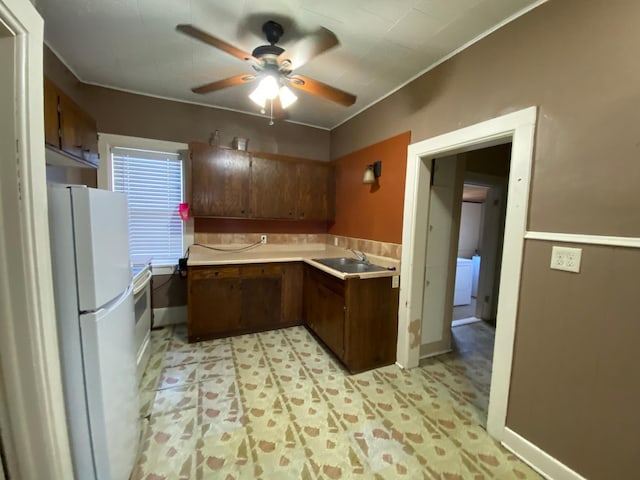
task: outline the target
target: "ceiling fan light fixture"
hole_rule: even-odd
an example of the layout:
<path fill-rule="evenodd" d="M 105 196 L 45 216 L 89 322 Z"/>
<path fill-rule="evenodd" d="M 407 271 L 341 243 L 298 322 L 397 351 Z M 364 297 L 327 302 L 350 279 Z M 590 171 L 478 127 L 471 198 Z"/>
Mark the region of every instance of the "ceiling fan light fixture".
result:
<path fill-rule="evenodd" d="M 259 87 L 258 86 L 249 96 L 249 98 L 260 107 L 264 110 L 266 103 L 266 98 L 263 94 Z"/>
<path fill-rule="evenodd" d="M 249 96 L 249 98 L 262 108 L 264 108 L 267 100 L 273 100 L 279 93 L 278 81 L 271 75 L 265 75 L 256 88 Z"/>
<path fill-rule="evenodd" d="M 297 96 L 286 86 L 282 86 L 279 91 L 279 96 L 281 105 L 283 109 L 287 108 L 291 105 L 297 100 Z"/>

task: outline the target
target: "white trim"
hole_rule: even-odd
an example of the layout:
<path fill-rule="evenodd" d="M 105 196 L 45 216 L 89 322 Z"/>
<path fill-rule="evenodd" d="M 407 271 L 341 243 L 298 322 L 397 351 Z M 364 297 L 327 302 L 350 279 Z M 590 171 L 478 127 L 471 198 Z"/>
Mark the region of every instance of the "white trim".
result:
<path fill-rule="evenodd" d="M 546 478 L 556 480 L 585 480 L 587 479 L 562 463 L 558 460 L 542 450 L 538 447 L 510 429 L 505 427 L 504 438 L 502 442 L 503 446 L 527 463 L 535 470 Z"/>
<path fill-rule="evenodd" d="M 640 237 L 625 237 L 609 236 L 578 234 L 572 234 L 552 232 L 527 231 L 525 235 L 525 239 L 530 240 L 538 240 L 560 242 L 583 244 L 587 244 L 633 248 L 640 248 Z"/>
<path fill-rule="evenodd" d="M 501 441 L 504 433 L 512 363 L 522 259 L 526 226 L 535 127 L 537 115 L 536 107 L 531 107 L 410 145 L 408 151 L 404 209 L 400 299 L 398 329 L 397 362 L 409 368 L 419 365 L 419 342 L 412 341 L 410 331 L 415 332 L 415 323 L 422 320 L 422 297 L 424 288 L 425 246 L 427 239 L 427 222 L 423 217 L 428 208 L 431 159 L 511 141 L 512 151 L 501 276 L 499 291 L 496 337 L 495 344 L 487 429 L 490 434 Z"/>
<path fill-rule="evenodd" d="M 532 10 L 547 2 L 549 0 L 538 0 L 500 22 L 494 26 L 483 32 L 419 72 L 389 92 L 378 98 L 351 115 L 334 126 L 330 130 L 337 128 L 376 104 L 397 92 L 412 82 L 468 48 L 496 31 Z"/>
<path fill-rule="evenodd" d="M 187 318 L 188 312 L 186 304 L 185 306 L 179 306 L 159 308 L 153 308 L 153 328 L 171 325 L 182 324 L 187 324 Z"/>
<path fill-rule="evenodd" d="M 155 139 L 151 139 L 120 135 L 103 133 L 98 133 L 98 146 L 100 158 L 100 162 L 98 170 L 98 187 L 107 190 L 111 190 L 112 183 L 111 174 L 111 149 L 114 147 L 120 147 L 145 150 L 160 151 L 171 153 L 180 153 L 188 150 L 188 144 Z"/>
<path fill-rule="evenodd" d="M 11 441 L 19 472 L 9 474 L 16 478 L 49 478 L 72 479 L 73 473 L 67 428 L 58 348 L 49 241 L 47 195 L 45 172 L 42 53 L 43 49 L 43 21 L 28 0 L 0 0 L 0 19 L 15 35 L 15 64 L 9 68 L 15 69 L 15 128 L 17 153 L 14 159 L 3 158 L 2 171 L 3 190 L 2 220 L 17 218 L 15 230 L 2 233 L 15 246 L 0 242 L 0 257 L 4 258 L 2 269 L 11 267 L 10 276 L 6 271 L 1 274 L 11 281 L 0 281 L 0 307 L 3 320 L 0 324 L 0 359 L 11 428 L 6 440 Z M 12 195 L 16 187 L 20 194 Z"/>

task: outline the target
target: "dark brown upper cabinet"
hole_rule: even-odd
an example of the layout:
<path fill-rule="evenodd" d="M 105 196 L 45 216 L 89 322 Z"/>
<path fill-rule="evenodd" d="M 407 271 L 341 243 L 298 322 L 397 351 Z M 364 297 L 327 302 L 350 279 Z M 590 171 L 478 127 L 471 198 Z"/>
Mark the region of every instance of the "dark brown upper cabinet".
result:
<path fill-rule="evenodd" d="M 249 191 L 251 167 L 251 155 L 243 151 L 227 149 L 217 149 L 204 144 L 191 143 L 190 147 L 192 192 L 191 207 L 192 215 L 196 217 L 227 217 L 236 218 L 249 217 L 251 213 Z"/>
<path fill-rule="evenodd" d="M 190 144 L 191 160 L 191 209 L 194 217 L 215 217 L 302 220 L 325 222 L 334 220 L 335 188 L 334 166 L 327 162 L 320 162 L 277 155 L 212 147 L 206 144 L 194 142 Z"/>
<path fill-rule="evenodd" d="M 335 220 L 335 175 L 333 165 L 327 165 L 316 162 L 306 162 L 297 164 L 298 198 L 297 202 L 298 208 L 298 218 L 302 220 L 315 221 Z"/>
<path fill-rule="evenodd" d="M 271 158 L 262 158 L 253 153 L 251 171 L 251 202 L 253 216 L 257 218 L 288 219 L 297 219 L 297 199 L 298 195 L 297 174 L 297 164 L 291 161 L 278 160 Z"/>
<path fill-rule="evenodd" d="M 58 155 L 47 155 L 47 163 L 94 167 L 98 167 L 98 154 L 97 129 L 95 120 L 83 110 L 51 81 L 44 78 L 45 144 L 49 152 L 53 152 Z"/>

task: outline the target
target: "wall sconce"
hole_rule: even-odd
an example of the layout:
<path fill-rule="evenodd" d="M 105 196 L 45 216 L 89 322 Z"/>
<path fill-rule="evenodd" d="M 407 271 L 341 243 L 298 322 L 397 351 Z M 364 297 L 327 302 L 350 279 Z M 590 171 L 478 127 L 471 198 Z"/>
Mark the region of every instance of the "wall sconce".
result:
<path fill-rule="evenodd" d="M 381 161 L 375 161 L 374 163 L 367 166 L 364 173 L 363 180 L 363 184 L 371 184 L 375 183 L 376 179 L 381 176 Z"/>

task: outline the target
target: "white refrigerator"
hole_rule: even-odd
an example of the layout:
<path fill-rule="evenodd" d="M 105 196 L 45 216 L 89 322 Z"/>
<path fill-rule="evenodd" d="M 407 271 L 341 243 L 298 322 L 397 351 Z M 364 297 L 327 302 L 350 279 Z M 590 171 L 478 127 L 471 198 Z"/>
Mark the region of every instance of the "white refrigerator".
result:
<path fill-rule="evenodd" d="M 78 186 L 50 185 L 48 189 L 49 216 L 57 321 L 67 417 L 76 480 L 128 480 L 136 458 L 140 430 L 136 368 L 135 323 L 128 235 L 127 206 L 125 194 Z"/>

